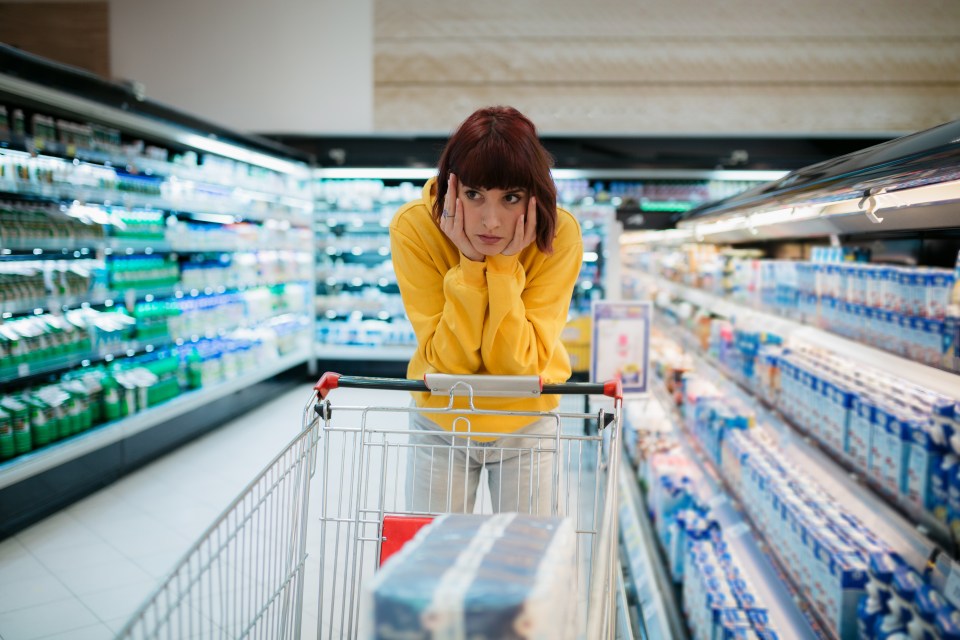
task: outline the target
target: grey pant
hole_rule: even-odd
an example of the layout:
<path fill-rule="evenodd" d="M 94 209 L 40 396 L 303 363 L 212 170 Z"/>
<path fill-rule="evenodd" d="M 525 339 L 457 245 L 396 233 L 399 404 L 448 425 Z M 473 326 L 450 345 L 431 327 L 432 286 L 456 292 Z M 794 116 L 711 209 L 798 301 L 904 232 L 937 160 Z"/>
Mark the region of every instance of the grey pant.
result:
<path fill-rule="evenodd" d="M 455 436 L 421 414 L 415 412 L 411 414 L 406 490 L 408 511 L 422 513 L 473 513 L 482 469 L 486 467 L 493 512 L 515 512 L 546 515 L 561 515 L 554 505 L 559 505 L 560 482 L 556 482 L 560 458 L 556 452 L 558 421 L 549 417 L 541 418 L 511 435 L 489 442 L 479 442 L 463 436 Z"/>

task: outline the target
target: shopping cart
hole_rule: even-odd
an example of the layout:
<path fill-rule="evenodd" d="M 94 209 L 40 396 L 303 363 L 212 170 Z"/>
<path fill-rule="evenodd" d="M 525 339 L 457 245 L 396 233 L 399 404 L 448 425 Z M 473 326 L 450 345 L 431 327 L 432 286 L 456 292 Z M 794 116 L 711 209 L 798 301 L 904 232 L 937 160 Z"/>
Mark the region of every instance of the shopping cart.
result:
<path fill-rule="evenodd" d="M 418 473 L 437 473 L 437 464 L 416 466 L 417 454 L 439 460 L 451 472 L 453 464 L 481 462 L 484 468 L 474 512 L 487 513 L 504 498 L 485 487 L 505 485 L 491 481 L 491 470 L 510 457 L 524 462 L 524 474 L 518 474 L 515 506 L 527 512 L 571 517 L 577 534 L 577 583 L 579 636 L 592 640 L 613 637 L 616 628 L 617 532 L 621 394 L 619 382 L 544 384 L 537 377 L 428 375 L 423 381 L 384 378 L 350 377 L 328 372 L 321 378 L 304 410 L 301 432 L 231 504 L 127 623 L 117 638 L 356 638 L 362 615 L 362 587 L 375 574 L 387 546 L 397 547 L 397 539 L 385 540 L 386 523 L 428 518 L 447 512 L 463 512 L 465 504 L 453 504 L 454 487 L 448 484 L 439 504 L 431 498 L 426 506 L 407 499 Z M 541 394 L 607 396 L 595 414 L 579 411 L 527 412 L 477 409 L 475 396 L 535 397 Z M 446 407 L 347 406 L 331 403 L 333 388 L 419 391 L 449 396 Z M 526 416 L 555 423 L 549 434 L 484 433 L 471 428 L 472 415 Z M 444 443 L 422 441 L 407 425 L 412 415 L 456 414 L 455 436 L 443 431 Z M 583 420 L 597 420 L 596 435 L 581 435 Z M 317 591 L 315 603 L 304 597 L 308 589 Z M 310 488 L 319 461 L 314 493 Z M 317 571 L 315 586 L 307 581 Z M 318 508 L 318 520 L 308 514 Z"/>

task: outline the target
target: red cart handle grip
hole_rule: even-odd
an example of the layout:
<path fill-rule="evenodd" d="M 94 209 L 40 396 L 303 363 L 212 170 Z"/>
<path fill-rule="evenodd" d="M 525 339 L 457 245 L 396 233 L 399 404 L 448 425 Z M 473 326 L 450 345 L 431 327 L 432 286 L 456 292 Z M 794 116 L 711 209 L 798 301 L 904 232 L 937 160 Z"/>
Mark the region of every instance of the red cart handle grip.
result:
<path fill-rule="evenodd" d="M 321 399 L 325 399 L 327 395 L 330 391 L 339 387 L 340 374 L 328 371 L 323 374 L 316 384 L 314 388 L 319 394 Z"/>

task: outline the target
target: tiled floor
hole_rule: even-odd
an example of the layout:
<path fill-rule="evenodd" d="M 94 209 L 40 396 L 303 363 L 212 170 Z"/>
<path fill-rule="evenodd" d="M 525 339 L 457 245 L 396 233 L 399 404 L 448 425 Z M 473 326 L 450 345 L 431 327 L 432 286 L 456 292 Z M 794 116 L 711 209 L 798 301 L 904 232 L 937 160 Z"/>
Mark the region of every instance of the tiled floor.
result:
<path fill-rule="evenodd" d="M 110 486 L 0 543 L 0 640 L 50 639 L 97 640 L 112 638 L 135 609 L 227 505 L 260 470 L 299 430 L 302 409 L 311 391 L 306 384 L 128 476 Z"/>

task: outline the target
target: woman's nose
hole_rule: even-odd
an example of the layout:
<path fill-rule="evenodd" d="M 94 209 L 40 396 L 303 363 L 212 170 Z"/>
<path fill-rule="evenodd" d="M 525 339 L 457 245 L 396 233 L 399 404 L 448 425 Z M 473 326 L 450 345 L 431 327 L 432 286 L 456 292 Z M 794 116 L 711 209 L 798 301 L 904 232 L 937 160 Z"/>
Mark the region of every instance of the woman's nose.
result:
<path fill-rule="evenodd" d="M 489 230 L 493 230 L 500 226 L 500 214 L 495 204 L 485 204 L 481 214 L 481 220 L 484 227 Z"/>

